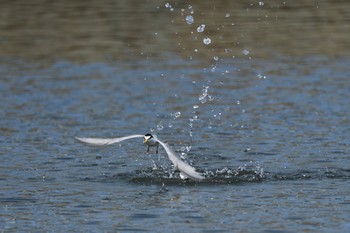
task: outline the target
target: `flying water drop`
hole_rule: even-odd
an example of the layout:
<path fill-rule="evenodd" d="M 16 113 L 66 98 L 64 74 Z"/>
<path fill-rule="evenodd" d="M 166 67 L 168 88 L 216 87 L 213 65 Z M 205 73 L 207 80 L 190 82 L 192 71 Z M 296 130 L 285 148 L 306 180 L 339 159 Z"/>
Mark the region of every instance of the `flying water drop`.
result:
<path fill-rule="evenodd" d="M 205 45 L 209 45 L 211 43 L 211 39 L 209 37 L 205 37 L 203 40 L 203 42 Z"/>
<path fill-rule="evenodd" d="M 186 21 L 188 25 L 189 23 L 189 25 L 194 23 L 194 19 L 192 15 L 188 15 L 187 17 L 186 15 Z"/>
<path fill-rule="evenodd" d="M 165 6 L 167 8 L 171 10 L 169 11 L 173 11 L 174 9 L 170 3 L 166 3 Z"/>
<path fill-rule="evenodd" d="M 251 52 L 249 50 L 245 49 L 244 48 L 243 53 L 245 55 L 247 55 Z"/>
<path fill-rule="evenodd" d="M 174 114 L 175 118 L 177 118 L 181 117 L 181 112 L 175 112 Z"/>
<path fill-rule="evenodd" d="M 257 78 L 262 79 L 266 79 L 266 76 L 261 74 L 260 72 L 257 76 Z"/>
<path fill-rule="evenodd" d="M 157 130 L 161 131 L 162 129 L 163 131 L 164 127 L 161 123 L 161 121 L 157 126 Z"/>
<path fill-rule="evenodd" d="M 207 100 L 209 86 L 204 86 L 203 91 L 202 89 L 202 94 L 198 97 L 200 98 L 198 98 L 201 103 L 205 103 Z"/>
<path fill-rule="evenodd" d="M 189 5 L 188 7 L 188 11 L 189 10 L 191 14 L 194 14 L 194 11 L 192 5 Z"/>
<path fill-rule="evenodd" d="M 201 25 L 197 27 L 197 32 L 202 33 L 205 29 L 205 24 L 201 24 Z"/>

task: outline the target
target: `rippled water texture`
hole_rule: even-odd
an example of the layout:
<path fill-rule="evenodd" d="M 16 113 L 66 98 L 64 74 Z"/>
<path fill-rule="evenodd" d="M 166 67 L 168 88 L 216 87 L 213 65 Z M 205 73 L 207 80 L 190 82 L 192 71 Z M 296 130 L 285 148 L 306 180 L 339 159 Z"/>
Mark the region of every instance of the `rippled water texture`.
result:
<path fill-rule="evenodd" d="M 216 232 L 350 232 L 349 156 L 350 112 L 350 56 L 350 4 L 346 1 L 258 1 L 254 2 L 240 1 L 180 1 L 110 1 L 103 1 L 15 2 L 2 1 L 0 11 L 0 217 L 0 232 Z M 153 147 L 148 155 L 141 139 L 134 139 L 107 147 L 93 147 L 75 141 L 74 137 L 114 137 L 155 132 L 161 140 L 166 141 L 187 161 L 206 177 L 203 181 L 182 180 L 162 149 L 156 154 Z"/>

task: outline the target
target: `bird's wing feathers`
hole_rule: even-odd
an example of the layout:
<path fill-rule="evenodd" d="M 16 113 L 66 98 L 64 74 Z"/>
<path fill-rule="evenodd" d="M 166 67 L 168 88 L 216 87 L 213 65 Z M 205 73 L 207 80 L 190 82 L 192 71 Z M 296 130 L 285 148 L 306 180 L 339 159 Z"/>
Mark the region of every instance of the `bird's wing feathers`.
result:
<path fill-rule="evenodd" d="M 180 170 L 181 174 L 186 177 L 189 178 L 200 180 L 204 179 L 204 176 L 194 170 L 196 169 L 185 162 L 181 160 L 167 143 L 165 143 L 159 140 L 156 135 L 153 135 L 153 136 L 165 150 L 168 155 L 169 158 L 177 169 Z"/>
<path fill-rule="evenodd" d="M 181 159 L 172 149 L 168 144 L 161 141 L 160 141 L 156 135 L 153 135 L 154 139 L 159 142 L 159 143 L 165 150 L 168 155 L 169 158 L 177 169 L 181 172 L 182 176 L 198 180 L 201 180 L 205 178 L 202 174 L 196 172 L 195 168 L 191 166 L 187 163 L 181 160 Z M 116 143 L 118 143 L 125 140 L 135 138 L 142 138 L 145 136 L 143 135 L 131 135 L 122 137 L 114 138 L 86 138 L 76 137 L 77 140 L 91 145 L 101 146 L 110 145 Z"/>
<path fill-rule="evenodd" d="M 116 143 L 118 143 L 125 140 L 135 138 L 142 138 L 145 136 L 143 135 L 130 135 L 128 136 L 121 137 L 115 138 L 87 138 L 75 137 L 78 141 L 86 143 L 92 145 L 101 146 L 110 145 Z"/>

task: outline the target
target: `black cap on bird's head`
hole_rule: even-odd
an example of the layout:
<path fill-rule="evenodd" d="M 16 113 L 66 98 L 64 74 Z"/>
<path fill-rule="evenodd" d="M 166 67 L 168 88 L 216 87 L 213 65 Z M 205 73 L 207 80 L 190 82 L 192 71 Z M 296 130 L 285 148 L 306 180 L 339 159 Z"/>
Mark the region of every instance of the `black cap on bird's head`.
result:
<path fill-rule="evenodd" d="M 153 138 L 153 135 L 149 134 L 145 134 L 144 137 L 144 141 L 142 142 L 147 143 L 147 141 Z"/>

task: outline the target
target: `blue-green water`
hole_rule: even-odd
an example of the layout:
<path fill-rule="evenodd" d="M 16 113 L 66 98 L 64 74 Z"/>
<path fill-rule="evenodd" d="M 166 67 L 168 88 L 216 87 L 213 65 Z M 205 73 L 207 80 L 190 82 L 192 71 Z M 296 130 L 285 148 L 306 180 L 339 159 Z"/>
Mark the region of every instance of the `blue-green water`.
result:
<path fill-rule="evenodd" d="M 198 59 L 195 50 L 167 48 L 164 44 L 167 37 L 151 43 L 160 46 L 164 51 L 147 47 L 152 51 L 134 55 L 140 48 L 136 45 L 145 39 L 133 31 L 135 41 L 117 37 L 103 37 L 105 43 L 122 40 L 125 45 L 130 41 L 130 48 L 121 49 L 125 57 L 120 58 L 95 50 L 101 42 L 90 41 L 92 49 L 82 46 L 83 54 L 76 54 L 69 40 L 60 44 L 68 47 L 58 53 L 42 54 L 39 47 L 30 48 L 27 43 L 1 52 L 0 75 L 0 232 L 213 232 L 346 232 L 350 230 L 349 157 L 350 110 L 349 57 L 341 52 L 349 48 L 343 43 L 344 49 L 324 51 L 321 46 L 306 51 L 301 47 L 294 47 L 295 56 L 287 45 L 280 51 L 278 44 L 266 46 L 269 56 L 251 48 L 249 42 L 244 48 L 234 48 L 226 57 L 212 35 L 212 47 Z M 179 174 L 173 170 L 164 150 L 157 155 L 152 151 L 148 155 L 141 139 L 135 139 L 107 147 L 92 147 L 76 142 L 73 137 L 115 137 L 149 132 L 157 134 L 161 140 L 167 141 L 184 158 L 207 177 L 201 182 L 180 179 Z M 186 33 L 186 14 L 181 15 L 181 8 L 188 10 L 188 6 L 178 6 L 172 3 L 175 13 L 161 3 L 151 3 L 144 7 L 148 16 L 161 15 L 164 22 L 178 16 L 183 20 L 181 30 L 173 25 L 174 29 Z M 235 16 L 233 22 L 241 22 L 238 12 L 246 12 L 245 5 L 230 14 L 223 8 L 217 7 L 218 18 L 207 17 L 217 23 Z M 4 38 L 18 38 L 18 27 L 8 27 Z M 273 6 L 266 11 L 281 16 L 286 9 Z M 151 35 L 165 33 L 165 29 L 150 27 L 146 31 Z M 42 13 L 41 6 L 11 5 L 7 8 L 19 9 L 33 7 Z M 207 12 L 208 5 L 199 3 L 192 6 L 196 11 Z M 82 34 L 86 25 L 78 20 L 72 21 Z M 45 37 L 43 46 L 53 43 L 52 50 L 58 45 L 55 40 Z M 180 48 L 192 48 L 191 43 L 202 47 L 202 41 L 194 40 Z M 52 21 L 59 24 L 64 16 L 52 16 Z M 120 18 L 125 17 L 122 10 L 112 9 Z M 311 20 L 318 28 L 329 24 Z M 349 32 L 343 31 L 334 40 L 340 40 Z M 89 37 L 71 38 L 87 43 Z M 306 38 L 317 38 L 312 30 Z M 24 39 L 4 42 L 20 44 Z M 197 26 L 199 15 L 193 14 Z M 32 20 L 24 34 L 30 32 Z M 280 22 L 294 26 L 293 22 Z M 62 6 L 54 8 L 59 13 Z M 129 31 L 125 27 L 122 35 Z M 127 8 L 131 13 L 135 8 Z"/>

